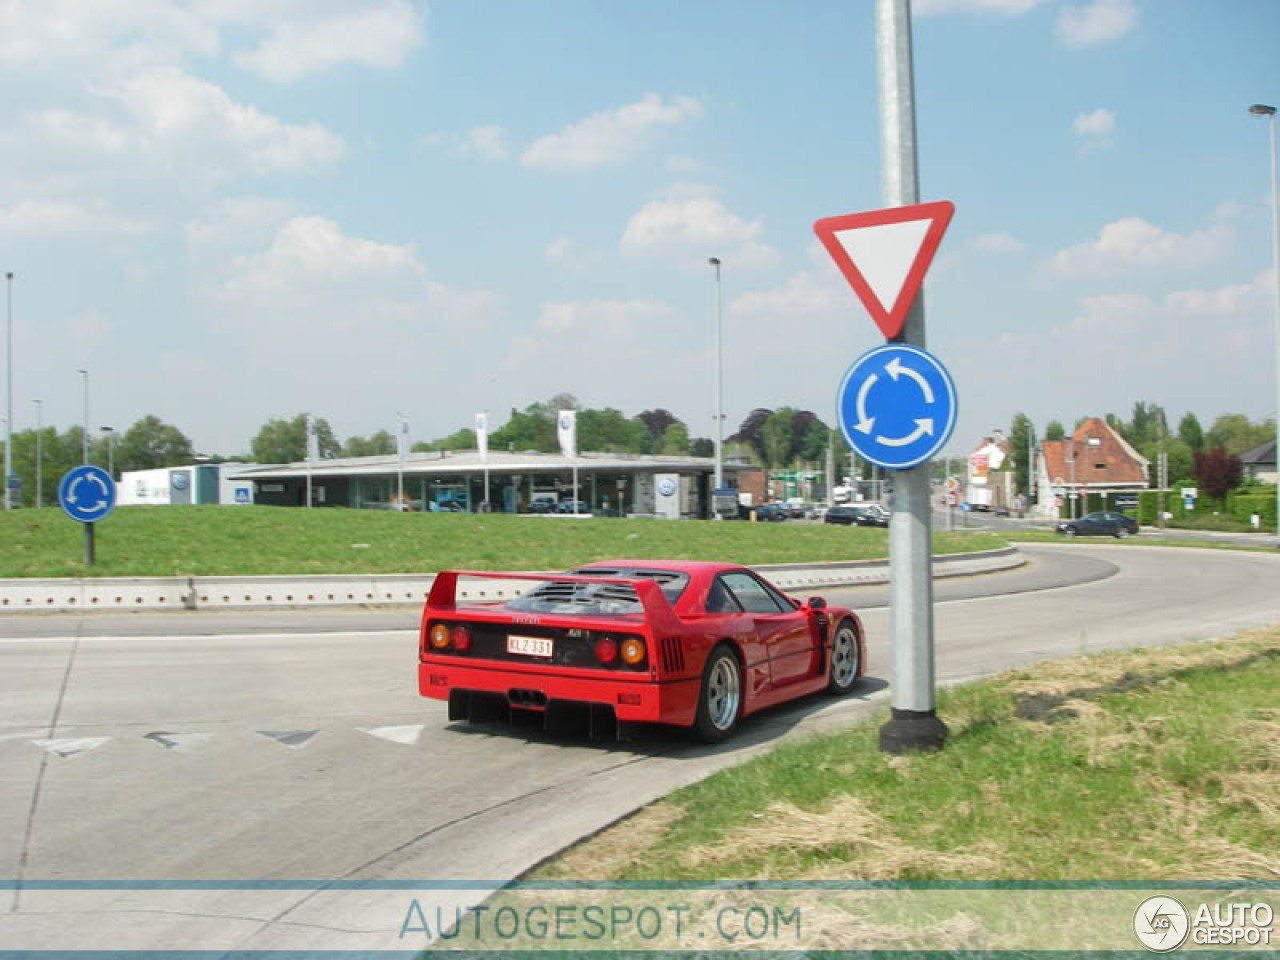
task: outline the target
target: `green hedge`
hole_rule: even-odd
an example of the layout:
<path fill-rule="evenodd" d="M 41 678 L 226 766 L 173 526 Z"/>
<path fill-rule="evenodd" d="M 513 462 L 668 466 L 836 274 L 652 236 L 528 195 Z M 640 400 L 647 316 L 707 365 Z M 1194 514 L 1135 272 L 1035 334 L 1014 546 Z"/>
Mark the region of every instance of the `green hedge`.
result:
<path fill-rule="evenodd" d="M 1226 497 L 1226 512 L 1233 518 L 1248 524 L 1255 512 L 1261 517 L 1261 530 L 1272 530 L 1276 529 L 1276 515 L 1277 505 L 1275 491 L 1251 489 L 1247 491 L 1234 491 Z"/>

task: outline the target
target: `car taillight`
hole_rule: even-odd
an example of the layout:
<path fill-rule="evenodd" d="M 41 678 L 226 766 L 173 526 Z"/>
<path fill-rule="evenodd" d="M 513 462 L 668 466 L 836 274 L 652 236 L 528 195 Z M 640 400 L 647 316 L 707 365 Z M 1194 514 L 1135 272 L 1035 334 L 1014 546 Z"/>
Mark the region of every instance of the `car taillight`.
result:
<path fill-rule="evenodd" d="M 645 657 L 645 646 L 642 640 L 636 637 L 628 637 L 623 642 L 621 646 L 621 654 L 623 661 L 629 665 L 634 666 L 642 662 Z"/>
<path fill-rule="evenodd" d="M 468 628 L 460 625 L 455 628 L 453 632 L 453 645 L 456 650 L 460 652 L 465 652 L 469 650 L 471 643 L 472 637 Z"/>
<path fill-rule="evenodd" d="M 594 646 L 594 650 L 596 658 L 602 665 L 609 665 L 615 662 L 618 656 L 618 646 L 616 642 L 612 637 L 604 636 L 597 639 Z"/>
<path fill-rule="evenodd" d="M 444 624 L 437 623 L 431 629 L 429 635 L 430 642 L 432 647 L 438 650 L 444 650 L 450 645 L 450 629 Z"/>

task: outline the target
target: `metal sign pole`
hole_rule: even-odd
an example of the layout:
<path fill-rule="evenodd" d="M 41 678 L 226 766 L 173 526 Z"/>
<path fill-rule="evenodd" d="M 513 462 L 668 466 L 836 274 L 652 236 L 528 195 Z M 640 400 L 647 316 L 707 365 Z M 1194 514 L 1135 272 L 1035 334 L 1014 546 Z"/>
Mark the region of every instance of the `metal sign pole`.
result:
<path fill-rule="evenodd" d="M 91 522 L 83 524 L 85 535 L 85 562 L 86 566 L 93 566 L 95 561 L 95 524 Z"/>
<path fill-rule="evenodd" d="M 894 473 L 891 492 L 893 500 L 890 528 L 890 631 L 893 654 L 891 719 L 880 728 L 880 750 L 891 753 L 940 749 L 948 731 L 936 715 L 934 647 L 929 468 L 927 463 Z M 909 0 L 876 0 L 876 34 L 881 136 L 881 197 L 886 207 L 900 207 L 919 203 Z M 893 340 L 924 349 L 926 345 L 923 294 L 916 296 L 900 333 Z"/>

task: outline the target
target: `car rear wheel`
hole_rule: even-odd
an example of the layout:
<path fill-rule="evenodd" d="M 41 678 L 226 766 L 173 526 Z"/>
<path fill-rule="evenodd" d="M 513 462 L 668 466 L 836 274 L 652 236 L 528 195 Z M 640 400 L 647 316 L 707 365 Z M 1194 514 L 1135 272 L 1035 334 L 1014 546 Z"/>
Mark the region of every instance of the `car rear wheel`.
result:
<path fill-rule="evenodd" d="M 741 707 L 742 687 L 741 669 L 735 655 L 728 647 L 721 645 L 714 650 L 708 660 L 703 672 L 694 728 L 694 732 L 699 739 L 711 743 L 720 742 L 728 738 L 737 726 Z"/>
<path fill-rule="evenodd" d="M 851 620 L 843 620 L 836 629 L 831 642 L 828 691 L 835 695 L 845 695 L 852 689 L 858 676 L 860 664 L 860 650 L 856 628 Z"/>
<path fill-rule="evenodd" d="M 1116 528 L 1115 537 L 1120 540 L 1129 536 L 1129 532 L 1126 527 L 1121 526 Z"/>
<path fill-rule="evenodd" d="M 1066 537 L 1070 538 L 1074 538 L 1077 534 L 1077 529 L 1074 527 L 1067 527 L 1063 532 Z"/>

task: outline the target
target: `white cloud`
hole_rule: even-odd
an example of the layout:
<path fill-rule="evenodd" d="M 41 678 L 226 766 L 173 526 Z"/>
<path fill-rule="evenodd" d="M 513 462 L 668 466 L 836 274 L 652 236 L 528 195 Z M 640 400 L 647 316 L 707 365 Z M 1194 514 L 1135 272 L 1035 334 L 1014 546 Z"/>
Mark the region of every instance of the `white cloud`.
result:
<path fill-rule="evenodd" d="M 717 198 L 709 195 L 689 195 L 683 186 L 673 193 L 671 198 L 652 201 L 640 209 L 627 223 L 621 242 L 622 252 L 629 256 L 721 257 L 728 268 L 765 265 L 776 261 L 776 252 L 760 240 L 764 231 L 761 220 L 746 221 L 726 208 Z"/>
<path fill-rule="evenodd" d="M 1111 111 L 1104 108 L 1099 108 L 1090 113 L 1077 115 L 1073 122 L 1073 131 L 1077 136 L 1086 137 L 1105 137 L 1114 131 L 1115 125 L 1115 114 Z"/>
<path fill-rule="evenodd" d="M 1127 218 L 1104 225 L 1097 239 L 1081 243 L 1061 251 L 1051 258 L 1048 265 L 1051 272 L 1061 276 L 1118 276 L 1142 269 L 1195 267 L 1221 259 L 1225 254 L 1232 238 L 1232 231 L 1226 225 L 1216 225 L 1208 229 L 1183 235 L 1165 231 L 1140 218 Z"/>
<path fill-rule="evenodd" d="M 144 221 L 116 216 L 108 213 L 99 207 L 90 209 L 70 201 L 33 199 L 20 201 L 9 209 L 0 208 L 0 235 L 9 234 L 28 237 L 41 236 L 45 237 L 90 234 L 120 234 L 135 236 L 148 232 L 151 226 Z"/>
<path fill-rule="evenodd" d="M 649 147 L 659 130 L 677 125 L 702 116 L 703 109 L 699 100 L 679 95 L 666 104 L 658 94 L 649 93 L 642 100 L 612 110 L 600 111 L 555 133 L 541 137 L 533 143 L 520 159 L 525 167 L 546 170 L 590 169 L 621 163 Z"/>
<path fill-rule="evenodd" d="M 850 307 L 856 303 L 856 297 L 846 284 L 843 288 L 828 276 L 820 276 L 808 271 L 800 271 L 789 277 L 780 287 L 744 293 L 735 299 L 728 310 L 732 316 L 771 318 L 791 318 L 804 319 Z"/>
<path fill-rule="evenodd" d="M 1167 298 L 1167 306 L 1173 311 L 1192 316 L 1233 316 L 1248 312 L 1261 313 L 1264 302 L 1269 298 L 1274 287 L 1274 270 L 1268 270 L 1260 274 L 1250 283 L 1230 285 L 1208 290 L 1188 290 L 1171 292 Z"/>
<path fill-rule="evenodd" d="M 1025 249 L 1025 245 L 1010 233 L 1006 232 L 997 232 L 978 236 L 969 243 L 971 248 L 981 252 L 999 254 L 1013 254 L 1018 253 Z"/>
<path fill-rule="evenodd" d="M 582 270 L 600 261 L 602 257 L 599 251 L 578 252 L 576 244 L 568 236 L 560 236 L 551 242 L 543 251 L 543 257 L 548 262 L 556 264 L 570 270 Z"/>
<path fill-rule="evenodd" d="M 1022 15 L 1044 2 L 1044 0 L 917 0 L 913 7 L 913 12 L 921 16 L 948 14 L 991 14 L 1009 16 Z"/>
<path fill-rule="evenodd" d="M 234 276 L 223 289 L 224 298 L 235 300 L 265 293 L 295 290 L 317 284 L 328 286 L 352 281 L 378 280 L 399 275 L 422 275 L 423 267 L 411 245 L 392 245 L 345 235 L 333 221 L 317 217 L 298 217 L 289 220 L 281 227 L 267 252 L 238 259 Z"/>
<path fill-rule="evenodd" d="M 348 63 L 383 70 L 399 67 L 423 41 L 422 17 L 410 0 L 363 0 L 361 4 L 341 6 L 317 16 L 314 4 L 298 4 L 287 16 L 277 17 L 268 13 L 261 18 L 268 35 L 254 50 L 237 52 L 232 58 L 238 65 L 268 80 L 289 83 L 313 72 Z"/>
<path fill-rule="evenodd" d="M 510 152 L 504 128 L 496 125 L 476 126 L 461 136 L 437 132 L 424 136 L 420 142 L 426 147 L 446 147 L 452 156 L 467 159 L 479 159 L 492 162 L 497 162 L 506 159 Z"/>
<path fill-rule="evenodd" d="M 118 101 L 135 120 L 134 136 L 142 148 L 179 149 L 187 147 L 213 161 L 209 148 L 230 148 L 248 168 L 257 173 L 296 173 L 329 167 L 340 159 L 346 149 L 342 139 L 320 124 L 290 125 L 249 105 L 234 102 L 221 88 L 175 69 L 138 75 L 105 96 Z"/>
<path fill-rule="evenodd" d="M 1060 42 L 1071 48 L 1084 48 L 1115 40 L 1132 31 L 1136 26 L 1138 19 L 1138 10 L 1133 0 L 1092 0 L 1084 5 L 1068 6 L 1061 10 L 1056 25 L 1056 35 Z"/>

